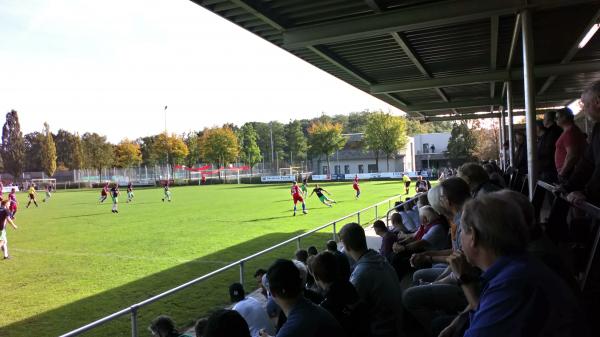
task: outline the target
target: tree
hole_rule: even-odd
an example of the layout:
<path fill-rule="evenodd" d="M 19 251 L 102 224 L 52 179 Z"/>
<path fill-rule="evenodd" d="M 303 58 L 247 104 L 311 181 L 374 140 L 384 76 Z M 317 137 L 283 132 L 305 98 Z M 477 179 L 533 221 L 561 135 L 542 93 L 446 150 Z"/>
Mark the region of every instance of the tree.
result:
<path fill-rule="evenodd" d="M 499 158 L 499 129 L 497 124 L 495 123 L 489 128 L 481 126 L 481 122 L 479 120 L 475 120 L 472 124 L 471 129 L 475 137 L 477 145 L 474 150 L 473 154 L 477 159 L 482 160 L 494 160 Z"/>
<path fill-rule="evenodd" d="M 306 138 L 302 130 L 302 127 L 299 121 L 295 120 L 287 124 L 284 128 L 284 132 L 286 139 L 286 145 L 284 149 L 286 155 L 289 155 L 288 159 L 290 160 L 290 166 L 292 166 L 293 159 L 300 160 L 305 160 L 307 156 L 307 149 L 308 147 Z"/>
<path fill-rule="evenodd" d="M 423 122 L 413 119 L 407 119 L 407 133 L 409 136 L 413 136 L 417 134 L 432 133 L 451 132 L 453 125 L 450 121 L 443 121 Z"/>
<path fill-rule="evenodd" d="M 57 159 L 56 147 L 54 141 L 53 136 L 50 130 L 49 124 L 46 121 L 44 124 L 44 129 L 42 135 L 41 151 L 40 156 L 42 169 L 47 175 L 51 177 L 55 173 L 57 165 L 56 161 Z"/>
<path fill-rule="evenodd" d="M 14 179 L 19 179 L 23 171 L 25 159 L 25 146 L 23 136 L 20 127 L 17 111 L 12 110 L 6 114 L 6 121 L 3 127 L 2 134 L 2 145 L 0 150 L 5 170 L 13 175 Z"/>
<path fill-rule="evenodd" d="M 361 112 L 353 112 L 349 114 L 348 119 L 348 123 L 344 131 L 344 132 L 349 133 L 364 133 L 366 129 L 367 123 L 368 125 L 368 120 L 370 113 L 369 111 L 363 111 Z"/>
<path fill-rule="evenodd" d="M 213 128 L 209 129 L 205 129 L 201 138 L 200 139 L 201 156 L 212 163 L 216 163 L 218 167 L 224 167 L 228 163 L 235 161 L 239 154 L 239 147 L 238 140 L 234 132 L 229 128 Z"/>
<path fill-rule="evenodd" d="M 345 144 L 346 140 L 342 134 L 342 125 L 329 122 L 316 121 L 311 124 L 308 130 L 310 148 L 313 153 L 326 156 L 328 171 L 331 172 L 330 161 L 330 156 L 336 151 L 342 148 Z"/>
<path fill-rule="evenodd" d="M 71 169 L 80 169 L 83 167 L 84 159 L 83 147 L 81 138 L 79 134 L 75 134 L 71 139 L 72 143 L 72 157 L 70 162 L 64 163 Z"/>
<path fill-rule="evenodd" d="M 261 153 L 264 161 L 270 161 L 271 156 L 270 135 L 270 127 L 268 123 L 256 122 L 250 122 L 257 135 L 256 141 Z"/>
<path fill-rule="evenodd" d="M 113 146 L 109 143 L 107 141 L 105 136 L 100 136 L 99 134 L 86 132 L 82 137 L 82 147 L 84 155 L 84 167 L 96 169 L 100 174 L 102 169 L 102 168 L 109 167 L 113 164 Z M 100 176 L 99 182 L 101 182 L 101 173 Z"/>
<path fill-rule="evenodd" d="M 80 169 L 83 165 L 83 156 L 80 136 L 73 134 L 60 128 L 57 133 L 53 137 L 55 143 L 57 155 L 57 165 L 60 167 L 66 167 L 69 169 Z"/>
<path fill-rule="evenodd" d="M 155 158 L 158 162 L 169 165 L 180 164 L 184 164 L 185 158 L 189 155 L 189 150 L 182 138 L 176 135 L 169 135 L 165 133 L 160 133 L 153 141 L 150 150 L 151 157 Z"/>
<path fill-rule="evenodd" d="M 456 165 L 463 161 L 472 161 L 474 158 L 473 154 L 477 145 L 477 141 L 473 133 L 465 122 L 455 123 L 452 129 L 451 134 L 448 144 L 448 153 L 450 158 L 454 165 Z"/>
<path fill-rule="evenodd" d="M 24 166 L 24 170 L 28 172 L 33 172 L 42 171 L 42 160 L 41 156 L 42 150 L 42 144 L 44 140 L 43 135 L 39 132 L 35 131 L 24 136 L 25 156 Z"/>
<path fill-rule="evenodd" d="M 154 135 L 152 136 L 142 137 L 137 139 L 136 142 L 140 147 L 142 155 L 142 161 L 143 165 L 149 166 L 153 166 L 158 164 L 158 155 L 155 150 L 156 146 L 155 146 L 158 136 Z"/>
<path fill-rule="evenodd" d="M 189 153 L 186 158 L 185 162 L 188 167 L 191 167 L 203 161 L 200 153 L 199 138 L 200 139 L 199 133 L 195 132 L 191 132 L 184 136 L 184 141 L 189 151 Z"/>
<path fill-rule="evenodd" d="M 239 134 L 239 139 L 240 155 L 241 161 L 247 164 L 250 167 L 251 175 L 252 173 L 253 166 L 260 162 L 262 159 L 261 151 L 257 143 L 258 136 L 251 123 L 245 123 L 241 128 Z"/>
<path fill-rule="evenodd" d="M 140 148 L 140 145 L 133 141 L 127 140 L 129 139 L 124 139 L 118 144 L 114 148 L 114 157 L 115 166 L 123 168 L 131 168 L 129 167 L 140 165 L 142 161 L 142 156 Z"/>
<path fill-rule="evenodd" d="M 281 159 L 285 158 L 285 154 L 286 140 L 285 136 L 284 125 L 279 122 L 274 121 L 269 124 L 271 124 L 273 139 L 273 149 L 275 156 L 276 164 L 280 158 Z M 278 167 L 275 168 L 278 169 Z"/>
<path fill-rule="evenodd" d="M 405 146 L 408 141 L 406 133 L 406 120 L 405 118 L 393 116 L 390 113 L 376 112 L 369 115 L 368 123 L 365 132 L 365 141 L 368 148 L 375 152 L 376 156 L 376 166 L 378 167 L 379 152 L 386 154 L 387 165 L 387 169 L 389 172 L 389 159 L 392 155 Z"/>

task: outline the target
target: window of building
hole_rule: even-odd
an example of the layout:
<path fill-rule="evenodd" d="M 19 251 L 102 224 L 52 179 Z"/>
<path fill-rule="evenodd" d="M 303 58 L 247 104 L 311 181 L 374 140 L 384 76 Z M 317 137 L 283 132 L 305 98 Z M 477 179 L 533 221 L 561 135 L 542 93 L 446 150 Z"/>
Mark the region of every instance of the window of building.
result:
<path fill-rule="evenodd" d="M 323 166 L 323 171 L 322 169 L 323 174 L 329 174 L 329 170 L 328 166 Z"/>
<path fill-rule="evenodd" d="M 350 165 L 344 165 L 344 173 L 346 174 L 350 174 Z"/>
<path fill-rule="evenodd" d="M 364 166 L 362 165 L 358 165 L 358 173 L 364 173 Z"/>
<path fill-rule="evenodd" d="M 429 149 L 429 145 L 428 143 L 424 143 L 423 146 L 423 153 L 429 153 L 430 147 Z"/>
<path fill-rule="evenodd" d="M 377 170 L 377 165 L 375 164 L 369 164 L 368 167 L 368 173 L 375 173 L 379 170 Z"/>
<path fill-rule="evenodd" d="M 335 174 L 340 174 L 340 166 L 338 165 L 336 165 L 335 164 L 334 169 Z"/>

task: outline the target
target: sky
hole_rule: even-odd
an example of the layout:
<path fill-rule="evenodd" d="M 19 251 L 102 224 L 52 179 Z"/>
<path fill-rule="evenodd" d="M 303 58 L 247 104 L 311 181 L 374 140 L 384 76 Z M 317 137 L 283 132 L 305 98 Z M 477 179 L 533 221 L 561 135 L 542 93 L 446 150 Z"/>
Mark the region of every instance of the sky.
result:
<path fill-rule="evenodd" d="M 292 119 L 319 117 L 323 112 L 330 115 L 366 110 L 383 110 L 399 115 L 401 111 L 357 89 L 187 0 L 0 0 L 0 7 L 0 120 L 2 124 L 5 113 L 13 109 L 18 110 L 23 133 L 41 130 L 44 122 L 48 122 L 53 131 L 63 128 L 72 132 L 99 132 L 113 142 L 162 132 L 165 127 L 165 106 L 167 106 L 167 128 L 169 132 L 180 133 L 228 123 L 242 124 L 249 121 L 288 121 Z"/>

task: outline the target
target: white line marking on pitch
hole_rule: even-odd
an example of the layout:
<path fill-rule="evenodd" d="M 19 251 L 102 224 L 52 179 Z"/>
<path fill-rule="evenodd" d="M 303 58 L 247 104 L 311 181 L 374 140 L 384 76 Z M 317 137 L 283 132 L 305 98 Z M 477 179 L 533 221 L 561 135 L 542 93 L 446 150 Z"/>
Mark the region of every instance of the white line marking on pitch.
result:
<path fill-rule="evenodd" d="M 175 261 L 179 263 L 189 263 L 187 262 L 202 264 L 221 264 L 225 265 L 229 263 L 224 261 L 206 260 L 197 260 L 183 259 L 168 257 L 159 257 L 137 256 L 133 256 L 123 255 L 111 253 L 89 253 L 73 252 L 59 251 L 37 250 L 18 248 L 13 248 L 10 250 L 24 253 L 39 254 L 45 254 L 67 256 L 94 257 L 101 257 L 134 260 L 159 261 Z"/>

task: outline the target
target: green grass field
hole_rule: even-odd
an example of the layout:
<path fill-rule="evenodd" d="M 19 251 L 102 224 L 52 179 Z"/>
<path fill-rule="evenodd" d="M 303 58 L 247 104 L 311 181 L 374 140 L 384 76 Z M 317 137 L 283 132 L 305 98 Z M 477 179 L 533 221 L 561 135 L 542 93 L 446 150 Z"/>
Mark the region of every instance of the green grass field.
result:
<path fill-rule="evenodd" d="M 400 193 L 403 189 L 400 182 L 361 182 L 363 193 L 356 201 L 350 183 L 324 184 L 338 202 L 332 209 L 320 204 L 315 194 L 307 203 L 309 214 L 293 217 L 288 185 L 222 185 L 181 187 L 173 188 L 173 203 L 161 203 L 162 189 L 139 189 L 133 203 L 127 204 L 122 193 L 119 214 L 111 214 L 110 198 L 103 204 L 98 204 L 99 191 L 58 191 L 48 203 L 40 203 L 40 207 L 25 209 L 26 194 L 19 194 L 20 208 L 16 220 L 19 230 L 8 229 L 9 246 L 12 259 L 0 261 L 1 306 L 0 323 L 0 336 L 55 336 L 66 332 L 185 282 L 296 235 Z M 240 279 L 236 268 L 199 285 L 193 286 L 179 294 L 140 310 L 140 336 L 148 335 L 145 329 L 150 319 L 160 313 L 168 313 L 182 326 L 189 326 L 197 318 L 228 303 L 227 285 Z M 258 267 L 266 268 L 277 257 L 291 258 L 296 246 L 291 244 L 246 264 L 246 289 L 253 290 L 255 285 L 252 275 Z M 129 336 L 129 317 L 124 317 L 85 336 Z M 303 248 L 313 244 L 320 250 L 331 237 L 330 228 L 302 241 Z M 374 219 L 374 211 L 361 216 L 362 223 Z M 387 204 L 378 213 L 383 214 Z"/>

